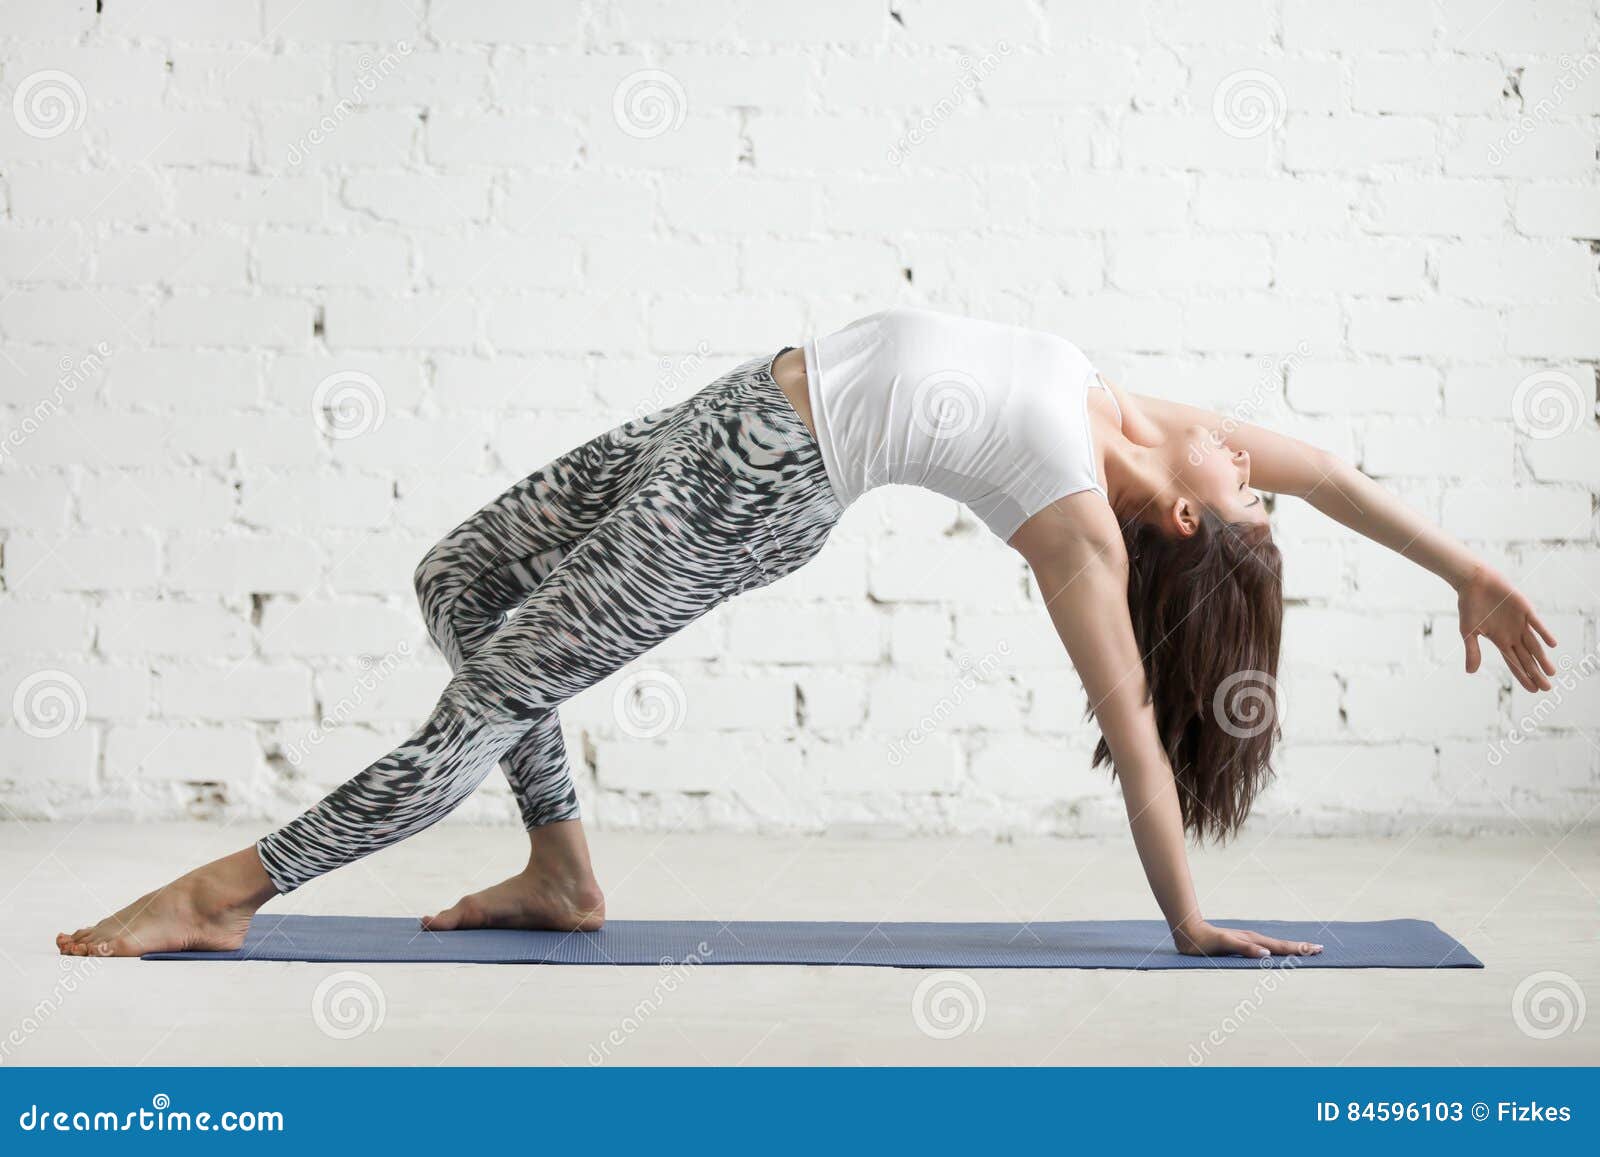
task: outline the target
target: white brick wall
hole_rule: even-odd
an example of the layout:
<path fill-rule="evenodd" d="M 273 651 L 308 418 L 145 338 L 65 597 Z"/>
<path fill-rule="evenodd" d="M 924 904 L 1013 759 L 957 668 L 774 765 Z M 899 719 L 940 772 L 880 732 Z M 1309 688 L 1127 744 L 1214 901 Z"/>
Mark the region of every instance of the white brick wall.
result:
<path fill-rule="evenodd" d="M 1600 798 L 1600 544 L 1597 539 L 1600 190 L 1600 7 L 1592 0 L 1239 0 L 1232 2 L 837 0 L 811 4 L 438 0 L 210 0 L 0 2 L 0 578 L 0 813 L 23 818 L 284 817 L 404 737 L 446 679 L 411 600 L 411 569 L 436 536 L 549 457 L 638 411 L 675 401 L 737 361 L 902 299 L 1060 330 L 1132 388 L 1235 409 L 1346 454 L 1518 578 L 1559 632 L 1573 669 L 1550 697 L 1514 693 L 1496 658 L 1476 680 L 1462 676 L 1449 590 L 1287 499 L 1274 515 L 1289 564 L 1283 774 L 1256 823 L 1310 831 L 1452 829 L 1591 821 Z M 1121 826 L 1116 791 L 1086 763 L 1096 735 L 1022 563 L 945 500 L 900 490 L 860 502 L 812 568 L 731 605 L 569 705 L 564 718 L 588 816 L 611 825 L 1075 833 Z M 319 385 L 339 375 L 382 392 L 382 426 L 353 439 L 329 438 L 311 413 Z M 662 697 L 672 730 L 641 739 L 629 675 Z M 512 822 L 516 813 L 497 775 L 463 814 Z M 668 78 L 631 107 L 627 88 L 647 68 Z"/>

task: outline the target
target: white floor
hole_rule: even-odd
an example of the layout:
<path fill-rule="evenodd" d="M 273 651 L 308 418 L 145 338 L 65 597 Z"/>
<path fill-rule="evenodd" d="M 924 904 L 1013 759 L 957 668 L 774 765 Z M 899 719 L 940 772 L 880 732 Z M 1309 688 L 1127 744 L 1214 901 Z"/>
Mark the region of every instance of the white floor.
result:
<path fill-rule="evenodd" d="M 1600 843 L 1594 831 L 1513 839 L 1290 840 L 1197 854 L 1196 868 L 1209 913 L 1219 917 L 1362 919 L 1414 916 L 1435 920 L 1487 962 L 1486 970 L 1257 972 L 971 971 L 966 979 L 893 969 L 806 967 L 637 968 L 65 962 L 53 954 L 52 933 L 87 923 L 192 864 L 248 842 L 249 833 L 208 826 L 0 825 L 0 1063 L 9 1064 L 982 1064 L 1600 1064 L 1600 1009 L 1578 1026 L 1577 1002 L 1600 997 Z M 613 918 L 1060 919 L 1156 915 L 1127 841 L 877 841 L 598 833 L 594 852 Z M 520 867 L 519 832 L 446 825 L 279 901 L 279 910 L 416 915 Z M 1529 1014 L 1513 1012 L 1518 985 L 1539 972 L 1525 987 Z M 918 985 L 935 1007 L 919 1017 Z"/>

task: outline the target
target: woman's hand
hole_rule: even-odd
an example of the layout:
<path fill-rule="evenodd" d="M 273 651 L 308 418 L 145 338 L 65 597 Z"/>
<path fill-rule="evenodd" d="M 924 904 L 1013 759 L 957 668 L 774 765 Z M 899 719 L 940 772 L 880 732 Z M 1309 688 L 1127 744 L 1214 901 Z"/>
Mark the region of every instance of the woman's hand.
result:
<path fill-rule="evenodd" d="M 1196 956 L 1213 956 L 1236 955 L 1259 958 L 1275 955 L 1294 956 L 1308 956 L 1323 952 L 1323 945 L 1306 942 L 1288 942 L 1251 931 L 1223 928 L 1202 922 L 1191 926 L 1180 926 L 1173 931 L 1173 941 L 1181 954 Z"/>
<path fill-rule="evenodd" d="M 1504 577 L 1486 565 L 1479 565 L 1458 589 L 1460 628 L 1466 651 L 1466 672 L 1473 673 L 1479 669 L 1482 659 L 1477 636 L 1489 639 L 1500 651 L 1508 667 L 1521 685 L 1528 691 L 1549 690 L 1552 686 L 1547 676 L 1557 674 L 1557 668 L 1545 653 L 1543 643 L 1555 647 L 1557 641 L 1534 612 L 1530 603 Z"/>

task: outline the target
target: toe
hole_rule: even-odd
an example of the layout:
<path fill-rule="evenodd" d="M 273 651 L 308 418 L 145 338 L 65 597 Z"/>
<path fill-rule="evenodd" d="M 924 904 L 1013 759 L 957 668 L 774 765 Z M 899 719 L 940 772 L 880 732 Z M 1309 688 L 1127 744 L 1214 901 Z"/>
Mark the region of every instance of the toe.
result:
<path fill-rule="evenodd" d="M 109 941 L 103 942 L 100 948 L 100 954 L 106 956 L 129 957 L 141 956 L 145 949 L 130 936 L 119 936 Z"/>
<path fill-rule="evenodd" d="M 447 931 L 456 929 L 460 922 L 460 904 L 442 911 L 423 920 L 423 927 L 430 931 Z"/>

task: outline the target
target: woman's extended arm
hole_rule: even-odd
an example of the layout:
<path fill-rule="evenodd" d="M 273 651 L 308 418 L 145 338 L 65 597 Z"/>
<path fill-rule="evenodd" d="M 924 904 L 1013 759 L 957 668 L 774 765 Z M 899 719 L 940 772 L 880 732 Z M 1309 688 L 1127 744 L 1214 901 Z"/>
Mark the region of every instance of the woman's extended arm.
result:
<path fill-rule="evenodd" d="M 1497 646 L 1514 676 L 1527 691 L 1548 690 L 1557 668 L 1543 649 L 1557 643 L 1524 596 L 1511 583 L 1461 544 L 1351 465 L 1330 452 L 1253 424 L 1226 422 L 1213 413 L 1166 400 L 1138 396 L 1138 404 L 1152 419 L 1218 427 L 1230 448 L 1247 452 L 1250 462 L 1250 484 L 1258 489 L 1300 497 L 1325 515 L 1414 562 L 1448 582 L 1458 595 L 1459 624 L 1466 651 L 1466 671 L 1475 672 L 1482 662 L 1477 637 L 1487 638 Z"/>
<path fill-rule="evenodd" d="M 1119 529 L 1109 508 L 1084 494 L 1064 499 L 1029 520 L 1010 543 L 1028 559 L 1057 631 L 1083 683 L 1116 767 L 1136 847 L 1152 891 L 1181 952 L 1198 955 L 1311 954 L 1321 946 L 1285 942 L 1253 932 L 1215 927 L 1203 919 L 1190 874 L 1176 781 L 1158 737 L 1153 706 L 1146 701 L 1146 682 L 1127 603 L 1127 560 Z"/>

